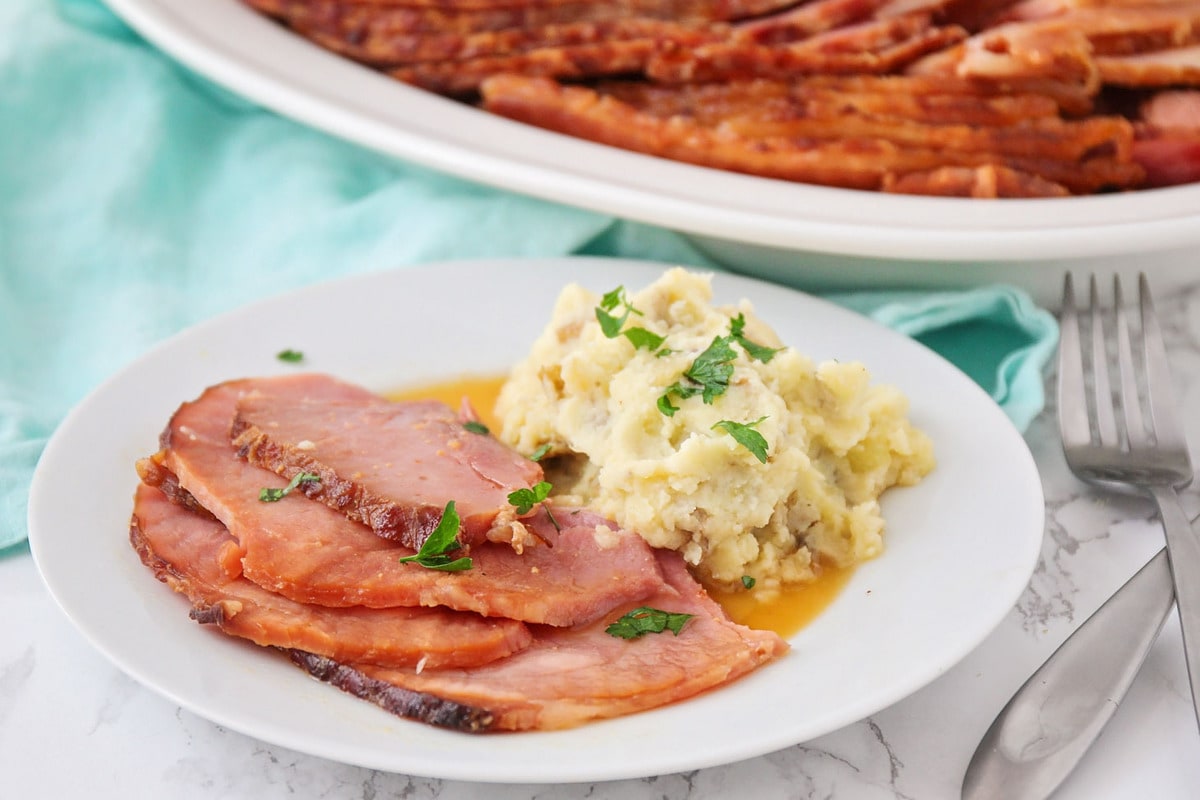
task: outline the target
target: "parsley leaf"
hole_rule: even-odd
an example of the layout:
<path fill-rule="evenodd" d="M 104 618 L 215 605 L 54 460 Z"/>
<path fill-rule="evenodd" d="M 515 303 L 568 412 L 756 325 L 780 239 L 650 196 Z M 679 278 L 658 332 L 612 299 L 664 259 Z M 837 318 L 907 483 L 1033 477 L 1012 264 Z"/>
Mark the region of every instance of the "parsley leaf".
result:
<path fill-rule="evenodd" d="M 643 606 L 629 612 L 606 627 L 606 633 L 615 637 L 629 640 L 639 638 L 648 633 L 661 633 L 668 629 L 677 637 L 683 627 L 694 615 L 683 613 L 669 612 L 647 606 Z"/>
<path fill-rule="evenodd" d="M 537 448 L 529 457 L 530 461 L 538 462 L 550 451 L 551 447 L 550 443 L 545 443 Z"/>
<path fill-rule="evenodd" d="M 733 372 L 732 362 L 737 355 L 730 345 L 732 337 L 717 337 L 696 359 L 683 375 L 703 387 L 703 399 L 706 404 L 712 404 L 715 397 L 724 394 Z"/>
<path fill-rule="evenodd" d="M 446 505 L 438 525 L 432 533 L 425 540 L 416 554 L 400 558 L 400 562 L 414 562 L 426 568 L 444 571 L 459 571 L 470 569 L 473 564 L 472 559 L 468 557 L 452 558 L 449 554 L 461 547 L 456 538 L 460 525 L 460 518 L 456 511 L 454 501 L 449 501 Z"/>
<path fill-rule="evenodd" d="M 602 331 L 607 338 L 614 338 L 619 335 L 621 329 L 631 314 L 635 313 L 640 314 L 627 300 L 623 286 L 618 286 L 617 288 L 603 295 L 600 304 L 595 310 L 596 317 Z M 619 306 L 623 307 L 624 313 L 618 317 L 611 313 Z"/>
<path fill-rule="evenodd" d="M 768 446 L 765 438 L 753 428 L 767 418 L 765 416 L 749 423 L 740 423 L 728 420 L 720 420 L 712 426 L 713 430 L 720 428 L 733 437 L 737 442 L 745 447 L 762 463 L 766 463 Z"/>
<path fill-rule="evenodd" d="M 638 327 L 627 330 L 622 334 L 638 349 L 642 348 L 653 351 L 657 350 L 665 341 L 665 337 L 654 333 L 644 328 Z"/>
<path fill-rule="evenodd" d="M 785 348 L 771 348 L 756 343 L 745 337 L 743 333 L 746 322 L 743 314 L 739 313 L 736 317 L 731 319 L 730 328 L 730 335 L 747 353 L 750 357 L 763 363 L 768 363 L 775 355 Z"/>
<path fill-rule="evenodd" d="M 657 403 L 658 410 L 667 416 L 672 416 L 678 409 L 670 400 L 672 394 L 684 399 L 701 394 L 705 404 L 712 404 L 717 397 L 725 393 L 734 369 L 732 363 L 737 356 L 731 345 L 734 340 L 732 336 L 715 338 L 705 350 L 698 356 L 684 373 L 684 381 L 678 381 L 667 388 Z"/>
<path fill-rule="evenodd" d="M 488 427 L 482 423 L 474 420 L 469 420 L 463 423 L 463 427 L 468 431 L 477 434 L 486 436 L 490 434 L 490 431 Z"/>
<path fill-rule="evenodd" d="M 599 306 L 595 307 L 595 314 L 604 336 L 611 339 L 622 335 L 638 349 L 658 350 L 664 342 L 666 338 L 641 327 L 636 327 L 621 331 L 631 315 L 644 315 L 628 301 L 623 285 L 617 288 L 603 295 Z M 623 312 L 619 317 L 613 314 L 619 305 Z"/>
<path fill-rule="evenodd" d="M 276 354 L 278 360 L 289 363 L 296 363 L 301 361 L 304 357 L 303 352 L 291 349 L 285 349 Z"/>
<path fill-rule="evenodd" d="M 543 480 L 531 488 L 517 490 L 509 494 L 507 498 L 510 504 L 515 506 L 518 514 L 523 515 L 531 511 L 534 505 L 541 504 L 549 520 L 557 531 L 561 531 L 560 524 L 544 501 L 547 499 L 552 488 L 552 484 Z"/>
<path fill-rule="evenodd" d="M 741 582 L 745 589 L 749 590 L 753 588 L 756 583 L 756 579 L 749 575 L 743 575 L 741 578 Z"/>
<path fill-rule="evenodd" d="M 260 490 L 259 496 L 259 500 L 263 502 L 277 502 L 293 491 L 303 483 L 320 483 L 320 478 L 318 474 L 303 472 L 296 474 L 284 488 L 264 488 Z"/>
<path fill-rule="evenodd" d="M 530 488 L 525 488 L 514 491 L 507 496 L 508 502 L 516 507 L 518 514 L 527 514 L 534 506 L 546 500 L 552 487 L 551 483 L 543 481 Z"/>

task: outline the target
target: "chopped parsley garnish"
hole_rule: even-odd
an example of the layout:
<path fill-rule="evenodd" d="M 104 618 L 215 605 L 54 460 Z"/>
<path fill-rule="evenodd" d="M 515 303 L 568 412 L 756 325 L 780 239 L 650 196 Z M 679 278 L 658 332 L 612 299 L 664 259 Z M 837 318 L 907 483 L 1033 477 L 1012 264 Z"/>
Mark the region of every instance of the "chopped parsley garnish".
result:
<path fill-rule="evenodd" d="M 470 420 L 463 423 L 463 427 L 468 431 L 477 434 L 486 436 L 490 434 L 490 431 L 488 427 L 482 423 L 474 420 Z"/>
<path fill-rule="evenodd" d="M 285 349 L 276 354 L 278 360 L 289 363 L 296 363 L 302 361 L 304 357 L 303 352 L 291 349 Z"/>
<path fill-rule="evenodd" d="M 748 590 L 753 588 L 756 583 L 756 579 L 749 575 L 743 575 L 741 578 L 741 582 L 744 588 Z"/>
<path fill-rule="evenodd" d="M 683 613 L 669 612 L 646 606 L 642 606 L 627 613 L 606 627 L 606 633 L 612 636 L 629 640 L 639 638 L 648 633 L 661 633 L 668 629 L 677 637 L 684 626 L 694 615 Z"/>
<path fill-rule="evenodd" d="M 460 527 L 460 518 L 456 511 L 454 501 L 449 501 L 446 505 L 438 525 L 423 543 L 416 554 L 400 558 L 400 562 L 414 562 L 426 568 L 444 571 L 461 571 L 472 568 L 472 559 L 468 557 L 453 558 L 450 554 L 461 547 L 456 538 Z"/>
<path fill-rule="evenodd" d="M 750 357 L 763 363 L 768 363 L 774 356 L 784 348 L 771 348 L 756 343 L 745 337 L 743 333 L 746 323 L 744 314 L 740 313 L 735 317 L 731 319 L 730 334 L 733 338 L 746 352 Z"/>
<path fill-rule="evenodd" d="M 530 461 L 538 462 L 550 451 L 551 447 L 550 443 L 545 443 L 537 448 L 529 457 Z"/>
<path fill-rule="evenodd" d="M 523 488 L 510 493 L 507 498 L 509 503 L 516 507 L 518 514 L 527 514 L 537 504 L 545 502 L 553 485 L 543 480 L 531 488 Z"/>
<path fill-rule="evenodd" d="M 509 503 L 516 507 L 517 513 L 521 515 L 529 513 L 535 505 L 541 504 L 549 520 L 556 530 L 562 530 L 560 525 L 548 506 L 544 502 L 548 497 L 552 487 L 551 483 L 543 481 L 530 488 L 523 488 L 510 493 L 507 498 Z"/>
<path fill-rule="evenodd" d="M 767 459 L 768 444 L 765 439 L 754 427 L 767 418 L 765 416 L 749 423 L 740 423 L 729 420 L 721 420 L 713 425 L 712 429 L 722 429 L 753 454 L 760 462 L 765 463 Z"/>
<path fill-rule="evenodd" d="M 623 285 L 603 295 L 599 306 L 595 307 L 595 314 L 602 331 L 606 337 L 611 339 L 622 335 L 634 345 L 635 349 L 646 349 L 652 351 L 658 351 L 665 341 L 665 337 L 656 334 L 642 327 L 634 327 L 627 330 L 621 330 L 631 315 L 643 316 L 643 312 L 634 307 L 628 300 Z M 618 310 L 619 306 L 621 314 L 617 316 L 613 312 Z"/>
<path fill-rule="evenodd" d="M 320 476 L 314 473 L 300 472 L 294 476 L 284 488 L 264 488 L 260 490 L 259 496 L 259 500 L 263 502 L 277 502 L 289 494 L 297 488 L 303 483 L 320 483 Z"/>
<path fill-rule="evenodd" d="M 672 394 L 684 400 L 700 393 L 705 404 L 712 404 L 717 397 L 725 393 L 734 369 L 732 363 L 737 355 L 731 346 L 734 340 L 734 336 L 716 337 L 683 374 L 683 379 L 668 387 L 657 401 L 658 410 L 667 416 L 672 416 L 678 409 L 671 400 Z"/>

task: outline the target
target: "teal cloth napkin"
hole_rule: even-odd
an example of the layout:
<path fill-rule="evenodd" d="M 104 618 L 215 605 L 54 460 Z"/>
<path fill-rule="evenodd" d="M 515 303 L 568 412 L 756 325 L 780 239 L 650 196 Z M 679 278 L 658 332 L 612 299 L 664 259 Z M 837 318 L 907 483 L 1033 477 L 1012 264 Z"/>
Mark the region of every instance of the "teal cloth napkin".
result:
<path fill-rule="evenodd" d="M 148 45 L 96 0 L 6 0 L 0 4 L 0 341 L 0 550 L 10 553 L 24 550 L 28 488 L 40 452 L 62 417 L 95 386 L 165 337 L 197 321 L 256 299 L 331 277 L 434 261 L 475 257 L 605 255 L 718 268 L 683 237 L 671 232 L 472 184 L 364 150 L 271 114 L 184 70 Z M 995 287 L 965 292 L 862 294 L 832 298 L 933 346 L 982 384 L 1022 430 L 1043 407 L 1042 369 L 1057 339 L 1055 321 L 1015 288 Z"/>

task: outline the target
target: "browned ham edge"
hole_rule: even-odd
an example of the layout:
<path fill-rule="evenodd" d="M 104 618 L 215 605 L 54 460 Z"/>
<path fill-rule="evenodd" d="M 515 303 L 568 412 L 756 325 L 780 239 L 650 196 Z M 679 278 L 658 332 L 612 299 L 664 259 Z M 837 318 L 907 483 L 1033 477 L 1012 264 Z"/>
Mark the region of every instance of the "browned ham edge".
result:
<path fill-rule="evenodd" d="M 371 528 L 378 535 L 417 550 L 440 521 L 446 504 L 453 499 L 461 521 L 460 543 L 469 544 L 489 540 L 510 542 L 517 549 L 537 539 L 529 535 L 507 498 L 513 491 L 531 487 L 543 478 L 541 467 L 489 436 L 470 432 L 451 408 L 436 401 L 395 403 L 325 375 L 298 375 L 260 379 L 239 398 L 230 433 L 239 457 L 291 480 L 300 473 L 317 474 L 321 481 L 301 484 L 304 494 Z"/>
<path fill-rule="evenodd" d="M 329 658 L 300 650 L 286 651 L 291 661 L 317 679 L 340 689 L 355 697 L 368 701 L 395 715 L 435 726 L 462 732 L 477 733 L 492 730 L 495 717 L 487 710 L 413 691 L 367 676 L 357 669 Z"/>
<path fill-rule="evenodd" d="M 490 619 L 446 609 L 334 609 L 295 603 L 259 587 L 241 576 L 240 547 L 220 523 L 192 513 L 145 483 L 137 488 L 129 540 L 143 562 L 161 580 L 192 601 L 191 617 L 199 623 L 216 625 L 225 633 L 265 646 L 300 648 L 334 658 L 396 668 L 449 666 L 469 667 L 508 656 L 528 645 L 532 638 L 526 625 L 508 619 Z"/>

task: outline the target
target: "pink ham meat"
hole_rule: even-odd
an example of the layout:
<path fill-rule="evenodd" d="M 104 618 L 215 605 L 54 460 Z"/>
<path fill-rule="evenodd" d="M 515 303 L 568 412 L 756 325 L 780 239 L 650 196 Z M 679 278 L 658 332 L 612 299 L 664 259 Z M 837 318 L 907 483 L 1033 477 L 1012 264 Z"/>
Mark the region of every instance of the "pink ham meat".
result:
<path fill-rule="evenodd" d="M 371 528 L 378 535 L 417 549 L 438 524 L 447 501 L 454 500 L 463 525 L 458 538 L 465 544 L 491 539 L 511 542 L 519 549 L 526 541 L 525 531 L 507 497 L 514 490 L 530 487 L 542 480 L 542 468 L 488 435 L 471 432 L 448 406 L 436 401 L 395 403 L 326 375 L 310 374 L 259 379 L 239 400 L 231 432 L 240 457 L 289 479 L 302 472 L 319 475 L 321 481 L 302 484 L 303 492 Z"/>
<path fill-rule="evenodd" d="M 137 489 L 130 531 L 131 543 L 143 562 L 164 582 L 193 602 L 191 617 L 199 622 L 215 624 L 225 633 L 266 646 L 303 649 L 326 657 L 394 668 L 446 666 L 469 667 L 507 656 L 527 646 L 532 638 L 528 628 L 519 622 L 441 609 L 407 608 L 375 610 L 362 608 L 334 609 L 295 603 L 265 590 L 240 576 L 239 548 L 223 525 L 170 501 L 162 491 L 143 484 Z"/>
<path fill-rule="evenodd" d="M 473 669 L 397 670 L 340 662 L 294 649 L 289 655 L 294 662 L 318 678 L 402 716 L 466 731 L 566 729 L 593 720 L 625 715 L 669 704 L 730 682 L 788 651 L 788 644 L 774 633 L 754 630 L 733 623 L 690 576 L 678 554 L 663 551 L 658 555 L 666 582 L 643 604 L 666 611 L 694 614 L 679 634 L 648 634 L 636 640 L 619 639 L 604 632 L 608 624 L 641 603 L 629 604 L 590 624 L 567 629 L 538 628 L 531 646 L 508 658 Z"/>
<path fill-rule="evenodd" d="M 296 494 L 273 504 L 258 501 L 259 488 L 285 486 L 285 479 L 236 458 L 227 433 L 239 397 L 257 386 L 257 381 L 236 381 L 209 388 L 201 397 L 180 407 L 161 436 L 162 452 L 138 466 L 145 482 L 161 486 L 167 474 L 225 525 L 241 545 L 243 574 L 258 585 L 298 602 L 335 606 L 440 606 L 561 627 L 595 619 L 620 604 L 642 599 L 662 584 L 654 553 L 637 534 L 612 529 L 609 523 L 588 511 L 558 508 L 554 513 L 563 530 L 556 530 L 543 511 L 531 516 L 527 522 L 548 545 L 529 548 L 521 555 L 506 544 L 486 542 L 469 548 L 474 568 L 460 572 L 441 572 L 398 560 L 413 550 L 374 535 L 370 530 L 322 504 Z"/>

